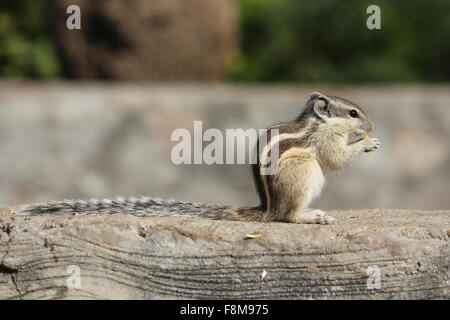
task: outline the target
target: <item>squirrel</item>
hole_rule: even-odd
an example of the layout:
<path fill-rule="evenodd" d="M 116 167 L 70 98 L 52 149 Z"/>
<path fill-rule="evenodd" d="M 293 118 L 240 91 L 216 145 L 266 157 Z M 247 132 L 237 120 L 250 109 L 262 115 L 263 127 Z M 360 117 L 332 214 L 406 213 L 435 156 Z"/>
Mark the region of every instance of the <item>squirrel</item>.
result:
<path fill-rule="evenodd" d="M 271 136 L 263 147 L 265 154 L 270 153 L 273 147 L 278 147 L 277 171 L 273 174 L 267 175 L 261 174 L 261 154 L 257 158 L 256 163 L 252 165 L 254 181 L 261 203 L 256 207 L 238 207 L 186 202 L 146 197 L 136 197 L 108 199 L 74 200 L 54 201 L 21 206 L 14 214 L 21 215 L 58 214 L 130 214 L 138 216 L 188 216 L 219 220 L 329 224 L 335 223 L 336 219 L 317 209 L 310 209 L 309 204 L 318 197 L 325 183 L 324 172 L 341 170 L 361 153 L 373 151 L 380 147 L 379 139 L 366 136 L 375 129 L 374 124 L 362 109 L 355 104 L 343 98 L 312 92 L 303 111 L 292 121 L 274 125 L 268 129 L 278 129 L 278 135 Z"/>

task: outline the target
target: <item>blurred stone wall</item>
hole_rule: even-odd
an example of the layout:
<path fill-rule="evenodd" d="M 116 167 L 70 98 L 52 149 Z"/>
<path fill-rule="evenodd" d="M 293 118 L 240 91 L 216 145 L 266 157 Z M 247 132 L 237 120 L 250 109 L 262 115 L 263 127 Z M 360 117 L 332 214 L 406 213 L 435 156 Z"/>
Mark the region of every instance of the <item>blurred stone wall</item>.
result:
<path fill-rule="evenodd" d="M 144 195 L 223 204 L 254 205 L 257 201 L 248 165 L 174 165 L 170 158 L 171 149 L 176 143 L 170 141 L 173 129 L 184 128 L 192 130 L 194 120 L 203 120 L 203 130 L 210 128 L 263 128 L 279 121 L 289 120 L 296 116 L 302 108 L 310 92 L 316 90 L 345 97 L 360 104 L 375 121 L 377 128 L 373 135 L 381 140 L 381 148 L 374 153 L 363 154 L 351 167 L 338 174 L 330 174 L 321 199 L 314 204 L 317 208 L 402 208 L 435 209 L 450 208 L 450 91 L 448 87 L 413 86 L 409 87 L 287 87 L 243 86 L 170 86 L 87 83 L 21 84 L 1 83 L 0 91 L 0 204 L 14 204 L 54 199 Z"/>

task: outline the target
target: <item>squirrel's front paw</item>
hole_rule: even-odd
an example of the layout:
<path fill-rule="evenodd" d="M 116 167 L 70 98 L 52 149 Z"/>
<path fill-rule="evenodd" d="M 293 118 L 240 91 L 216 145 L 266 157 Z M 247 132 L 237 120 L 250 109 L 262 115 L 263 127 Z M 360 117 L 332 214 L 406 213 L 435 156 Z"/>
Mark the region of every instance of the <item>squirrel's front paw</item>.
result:
<path fill-rule="evenodd" d="M 376 138 L 369 138 L 364 140 L 363 139 L 364 147 L 364 152 L 370 152 L 375 150 L 379 148 L 380 147 L 380 143 L 378 139 Z"/>

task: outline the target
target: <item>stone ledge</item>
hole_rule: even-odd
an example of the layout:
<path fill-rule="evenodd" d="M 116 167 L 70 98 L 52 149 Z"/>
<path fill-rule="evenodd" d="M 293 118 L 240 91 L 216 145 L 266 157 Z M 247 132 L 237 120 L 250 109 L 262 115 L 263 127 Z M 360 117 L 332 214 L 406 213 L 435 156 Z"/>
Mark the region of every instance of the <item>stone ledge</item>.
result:
<path fill-rule="evenodd" d="M 138 217 L 126 215 L 50 216 L 18 217 L 7 208 L 0 210 L 0 299 L 259 299 L 450 299 L 449 278 L 450 254 L 450 211 L 375 210 L 335 211 L 329 213 L 338 219 L 337 224 L 329 226 L 276 223 L 251 223 L 227 221 L 214 221 L 196 218 L 180 218 Z M 74 265 L 80 268 L 80 289 L 67 288 L 68 267 Z M 369 266 L 380 268 L 381 289 L 369 289 L 367 283 Z M 247 233 L 259 233 L 262 237 L 245 240 Z"/>

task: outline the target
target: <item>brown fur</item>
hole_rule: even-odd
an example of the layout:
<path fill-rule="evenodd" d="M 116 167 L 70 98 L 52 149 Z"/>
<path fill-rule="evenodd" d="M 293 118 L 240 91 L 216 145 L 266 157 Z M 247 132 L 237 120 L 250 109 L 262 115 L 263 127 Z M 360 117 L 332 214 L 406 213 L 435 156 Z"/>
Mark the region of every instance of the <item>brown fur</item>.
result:
<path fill-rule="evenodd" d="M 327 171 L 339 170 L 345 167 L 357 156 L 365 151 L 371 151 L 378 148 L 378 139 L 362 139 L 353 143 L 348 142 L 350 137 L 365 134 L 374 130 L 374 125 L 361 108 L 345 99 L 333 96 L 326 96 L 319 93 L 312 93 L 304 110 L 294 121 L 276 125 L 270 128 L 279 130 L 279 137 L 275 138 L 269 135 L 267 143 L 267 154 L 270 155 L 271 150 L 276 147 L 279 151 L 278 170 L 274 175 L 260 175 L 261 164 L 258 157 L 258 163 L 253 166 L 253 175 L 261 203 L 255 210 L 264 217 L 253 216 L 256 220 L 312 223 L 334 223 L 334 218 L 327 216 L 322 211 L 307 209 L 310 202 L 319 195 L 325 181 L 323 173 Z M 349 112 L 353 109 L 357 111 L 358 117 L 353 119 Z"/>

